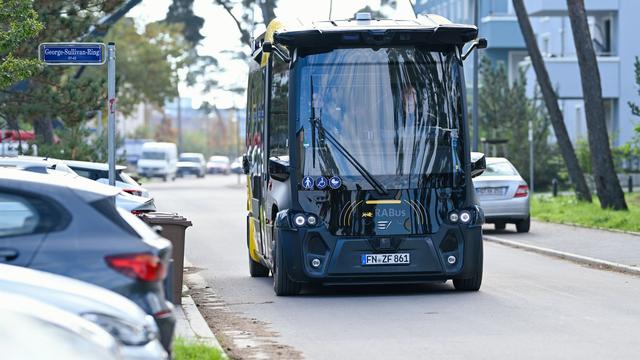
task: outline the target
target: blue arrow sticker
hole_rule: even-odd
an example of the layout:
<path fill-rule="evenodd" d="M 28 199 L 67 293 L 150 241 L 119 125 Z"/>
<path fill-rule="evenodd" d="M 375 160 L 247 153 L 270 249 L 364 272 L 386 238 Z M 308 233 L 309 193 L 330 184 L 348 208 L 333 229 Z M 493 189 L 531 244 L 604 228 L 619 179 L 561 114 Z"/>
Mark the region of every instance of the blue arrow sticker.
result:
<path fill-rule="evenodd" d="M 316 179 L 316 187 L 321 190 L 327 187 L 328 183 L 327 178 L 326 178 L 322 176 Z"/>
<path fill-rule="evenodd" d="M 313 189 L 314 182 L 313 178 L 309 176 L 305 176 L 302 181 L 302 185 L 304 189 L 309 190 Z"/>
<path fill-rule="evenodd" d="M 340 188 L 342 184 L 342 180 L 338 177 L 337 176 L 333 176 L 329 181 L 329 186 L 333 189 L 338 189 Z"/>

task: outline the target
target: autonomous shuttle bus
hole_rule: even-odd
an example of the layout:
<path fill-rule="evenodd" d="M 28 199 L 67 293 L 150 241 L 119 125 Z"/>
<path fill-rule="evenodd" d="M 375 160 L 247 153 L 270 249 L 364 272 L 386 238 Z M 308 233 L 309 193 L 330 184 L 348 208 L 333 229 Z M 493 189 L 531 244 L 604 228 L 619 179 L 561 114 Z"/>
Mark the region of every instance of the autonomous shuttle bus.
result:
<path fill-rule="evenodd" d="M 484 155 L 470 152 L 466 113 L 463 61 L 473 49 L 486 47 L 485 39 L 478 39 L 476 26 L 454 24 L 437 15 L 420 16 L 409 20 L 378 19 L 370 13 L 359 12 L 350 19 L 288 24 L 277 19 L 269 24 L 264 34 L 254 41 L 253 63 L 248 84 L 246 154 L 243 158 L 243 168 L 248 177 L 247 247 L 251 277 L 264 277 L 272 273 L 276 295 L 296 295 L 304 283 L 327 284 L 411 283 L 452 280 L 456 289 L 474 291 L 481 288 L 483 257 L 481 229 L 484 219 L 475 197 L 472 179 L 484 171 Z"/>

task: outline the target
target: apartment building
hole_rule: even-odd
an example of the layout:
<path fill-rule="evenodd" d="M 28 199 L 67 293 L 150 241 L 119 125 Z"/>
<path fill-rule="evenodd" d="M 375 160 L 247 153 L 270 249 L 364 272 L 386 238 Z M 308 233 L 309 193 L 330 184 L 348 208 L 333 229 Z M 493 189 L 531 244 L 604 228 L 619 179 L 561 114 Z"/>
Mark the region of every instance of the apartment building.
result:
<path fill-rule="evenodd" d="M 632 115 L 628 105 L 629 101 L 640 103 L 640 97 L 635 80 L 634 63 L 636 56 L 640 56 L 640 43 L 635 38 L 637 31 L 637 15 L 640 11 L 640 0 L 585 0 L 589 24 L 599 66 L 608 128 L 614 145 L 620 145 L 632 139 L 634 126 L 640 122 L 640 118 Z M 572 141 L 586 137 L 586 126 L 579 69 L 565 0 L 524 0 L 548 71 L 559 100 Z M 536 81 L 513 8 L 511 0 L 479 0 L 479 33 L 488 39 L 489 47 L 481 52 L 481 56 L 488 56 L 495 63 L 504 63 L 511 79 L 515 78 L 520 68 L 525 68 L 529 95 L 533 97 Z M 456 22 L 472 23 L 475 0 L 416 0 L 416 11 L 420 13 L 434 13 L 442 15 Z M 471 84 L 472 63 L 466 68 L 467 83 Z"/>

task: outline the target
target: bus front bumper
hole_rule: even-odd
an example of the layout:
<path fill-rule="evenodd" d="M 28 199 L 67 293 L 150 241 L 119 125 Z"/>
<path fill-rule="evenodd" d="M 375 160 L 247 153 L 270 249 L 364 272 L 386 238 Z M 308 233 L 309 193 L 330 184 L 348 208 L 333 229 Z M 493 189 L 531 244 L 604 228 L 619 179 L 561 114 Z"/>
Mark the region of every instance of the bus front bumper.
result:
<path fill-rule="evenodd" d="M 339 237 L 333 236 L 324 231 L 299 231 L 277 230 L 278 241 L 283 246 L 288 275 L 293 281 L 328 285 L 339 284 L 391 284 L 416 283 L 472 277 L 475 270 L 482 260 L 482 239 L 481 226 L 451 226 L 444 227 L 436 234 L 427 234 L 422 236 L 372 237 Z M 363 256 L 371 254 L 409 254 L 409 264 L 363 265 Z"/>

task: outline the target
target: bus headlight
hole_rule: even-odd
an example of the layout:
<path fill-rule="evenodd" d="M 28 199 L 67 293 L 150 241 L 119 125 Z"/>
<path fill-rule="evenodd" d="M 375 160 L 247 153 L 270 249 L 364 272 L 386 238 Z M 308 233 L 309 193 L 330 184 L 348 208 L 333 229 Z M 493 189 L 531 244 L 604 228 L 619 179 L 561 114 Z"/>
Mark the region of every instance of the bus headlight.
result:
<path fill-rule="evenodd" d="M 296 216 L 295 214 L 294 221 L 295 225 L 299 227 L 303 227 L 306 223 L 307 221 L 304 215 L 302 214 L 297 214 Z"/>
<path fill-rule="evenodd" d="M 317 218 L 313 215 L 311 215 L 307 217 L 307 223 L 311 226 L 315 226 L 317 223 Z"/>
<path fill-rule="evenodd" d="M 465 210 L 463 210 L 462 212 L 461 210 L 459 217 L 461 222 L 465 224 L 468 224 L 471 220 L 471 214 L 469 211 Z"/>

